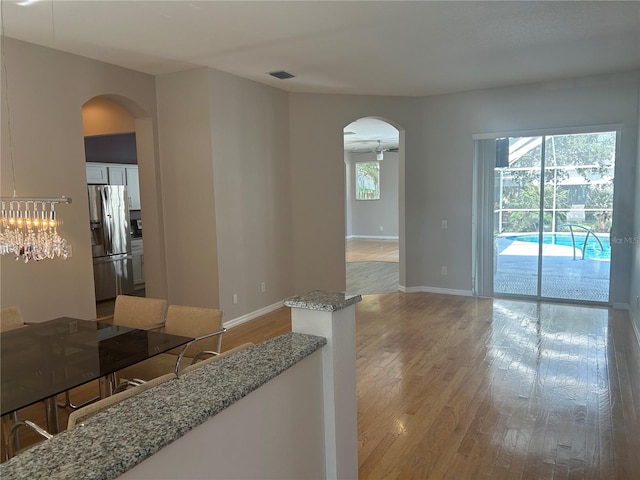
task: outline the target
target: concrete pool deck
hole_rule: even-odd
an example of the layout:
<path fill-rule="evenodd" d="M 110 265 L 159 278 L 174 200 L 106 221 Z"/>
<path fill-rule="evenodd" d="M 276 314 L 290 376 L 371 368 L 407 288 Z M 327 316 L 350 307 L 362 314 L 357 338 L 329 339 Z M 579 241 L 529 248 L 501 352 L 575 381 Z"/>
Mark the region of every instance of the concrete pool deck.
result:
<path fill-rule="evenodd" d="M 543 244 L 542 287 L 541 296 L 549 298 L 568 299 L 608 303 L 609 296 L 609 283 L 610 261 L 599 259 L 582 259 L 582 250 L 577 247 L 574 255 L 573 247 L 560 245 Z M 538 243 L 519 241 L 515 240 L 507 243 L 500 242 L 500 252 L 497 256 L 494 274 L 494 293 L 499 294 L 528 295 L 537 296 Z"/>

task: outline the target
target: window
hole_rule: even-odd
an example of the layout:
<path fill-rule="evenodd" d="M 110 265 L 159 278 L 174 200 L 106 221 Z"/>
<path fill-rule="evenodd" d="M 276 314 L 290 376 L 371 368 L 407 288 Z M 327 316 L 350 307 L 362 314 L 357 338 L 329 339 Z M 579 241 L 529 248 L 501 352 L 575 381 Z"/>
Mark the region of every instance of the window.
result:
<path fill-rule="evenodd" d="M 356 176 L 356 200 L 380 200 L 380 164 L 376 162 L 363 162 L 355 164 Z"/>

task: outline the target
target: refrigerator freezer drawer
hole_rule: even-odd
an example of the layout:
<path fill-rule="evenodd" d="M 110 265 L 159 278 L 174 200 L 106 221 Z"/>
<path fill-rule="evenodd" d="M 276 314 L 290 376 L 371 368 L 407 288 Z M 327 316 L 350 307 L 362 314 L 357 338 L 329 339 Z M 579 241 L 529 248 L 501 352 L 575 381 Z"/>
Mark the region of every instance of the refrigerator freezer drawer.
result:
<path fill-rule="evenodd" d="M 96 301 L 101 301 L 114 298 L 119 294 L 130 294 L 134 291 L 133 280 L 133 272 L 132 255 L 120 255 L 94 258 L 94 277 Z"/>

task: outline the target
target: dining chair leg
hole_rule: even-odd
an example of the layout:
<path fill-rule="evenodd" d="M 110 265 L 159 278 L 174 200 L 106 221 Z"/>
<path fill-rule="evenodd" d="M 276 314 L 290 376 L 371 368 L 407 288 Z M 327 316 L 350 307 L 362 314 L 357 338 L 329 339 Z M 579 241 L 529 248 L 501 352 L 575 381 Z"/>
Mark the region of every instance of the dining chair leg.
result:
<path fill-rule="evenodd" d="M 11 452 L 20 450 L 20 440 L 19 435 L 11 435 L 12 426 L 18 422 L 18 417 L 17 412 L 13 412 L 2 417 L 2 431 L 4 443 L 4 460 L 8 460 L 11 456 Z"/>
<path fill-rule="evenodd" d="M 99 395 L 79 404 L 72 403 L 70 396 L 70 392 L 66 390 L 65 395 L 65 402 L 57 402 L 58 407 L 65 408 L 70 408 L 74 410 L 81 408 L 90 404 L 100 399 L 101 398 Z"/>
<path fill-rule="evenodd" d="M 117 387 L 117 379 L 115 373 L 111 373 L 106 376 L 100 377 L 99 382 L 99 386 L 100 398 L 105 398 L 112 395 Z"/>
<path fill-rule="evenodd" d="M 14 444 L 16 439 L 19 435 L 19 427 L 25 427 L 31 430 L 39 435 L 45 439 L 50 439 L 54 436 L 33 422 L 29 420 L 19 420 L 11 426 L 9 434 L 9 444 Z M 13 448 L 7 452 L 7 458 L 10 458 L 14 456 L 19 453 L 20 449 L 13 449 Z"/>
<path fill-rule="evenodd" d="M 19 435 L 15 435 L 14 439 L 13 440 L 13 447 L 16 451 L 20 449 L 21 447 Z M 13 412 L 12 416 L 13 424 L 15 425 L 19 420 L 17 412 Z"/>
<path fill-rule="evenodd" d="M 115 394 L 123 391 L 130 387 L 134 387 L 139 386 L 147 382 L 143 381 L 145 380 L 137 379 L 134 379 L 130 380 L 123 381 L 113 390 L 113 394 Z"/>

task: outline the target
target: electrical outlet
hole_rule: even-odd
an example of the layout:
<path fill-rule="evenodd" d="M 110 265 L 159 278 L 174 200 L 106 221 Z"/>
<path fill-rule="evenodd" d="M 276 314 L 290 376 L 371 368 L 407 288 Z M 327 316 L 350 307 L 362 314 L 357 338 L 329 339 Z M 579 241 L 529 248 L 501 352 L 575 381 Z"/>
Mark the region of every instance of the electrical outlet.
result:
<path fill-rule="evenodd" d="M 383 225 L 380 225 L 379 228 L 380 231 L 383 231 L 384 227 L 383 229 Z"/>
<path fill-rule="evenodd" d="M 447 229 L 448 227 L 448 221 L 446 220 L 442 220 L 441 223 L 441 228 L 443 229 Z"/>
<path fill-rule="evenodd" d="M 238 295 L 234 293 L 233 296 L 233 303 L 234 305 L 237 304 L 238 300 Z"/>
<path fill-rule="evenodd" d="M 448 274 L 448 270 L 447 267 L 441 267 L 441 275 L 446 276 Z"/>
<path fill-rule="evenodd" d="M 261 284 L 261 292 L 264 293 L 266 292 L 266 284 L 267 283 L 263 282 Z"/>

